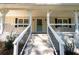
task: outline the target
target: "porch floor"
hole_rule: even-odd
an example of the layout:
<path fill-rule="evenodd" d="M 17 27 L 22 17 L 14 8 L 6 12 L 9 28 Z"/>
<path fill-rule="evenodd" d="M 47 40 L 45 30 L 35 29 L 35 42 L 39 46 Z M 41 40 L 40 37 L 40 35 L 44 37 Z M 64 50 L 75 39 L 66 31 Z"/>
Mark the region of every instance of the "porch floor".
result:
<path fill-rule="evenodd" d="M 26 47 L 25 52 L 24 54 L 27 55 L 47 55 L 45 54 L 50 55 L 54 55 L 54 49 L 52 47 L 50 42 L 49 42 L 47 34 L 32 34 L 32 39 L 29 40 Z"/>

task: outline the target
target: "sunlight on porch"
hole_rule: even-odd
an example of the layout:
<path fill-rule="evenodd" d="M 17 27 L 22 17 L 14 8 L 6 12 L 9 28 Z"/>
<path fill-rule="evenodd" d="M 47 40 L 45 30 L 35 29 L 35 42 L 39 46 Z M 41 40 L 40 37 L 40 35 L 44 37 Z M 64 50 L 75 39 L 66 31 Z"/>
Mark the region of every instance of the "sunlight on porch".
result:
<path fill-rule="evenodd" d="M 32 39 L 29 40 L 27 44 L 27 48 L 25 50 L 25 55 L 54 55 L 54 51 L 52 47 L 51 46 L 50 42 L 49 42 L 47 34 L 32 34 Z"/>

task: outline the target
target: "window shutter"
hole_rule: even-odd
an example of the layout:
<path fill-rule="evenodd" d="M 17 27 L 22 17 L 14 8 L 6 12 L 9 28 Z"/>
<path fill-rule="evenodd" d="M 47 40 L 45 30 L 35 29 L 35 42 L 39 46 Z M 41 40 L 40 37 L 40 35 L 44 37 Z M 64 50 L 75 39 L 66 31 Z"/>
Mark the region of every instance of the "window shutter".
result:
<path fill-rule="evenodd" d="M 15 18 L 15 27 L 17 27 L 18 19 L 19 18 Z"/>
<path fill-rule="evenodd" d="M 57 18 L 55 18 L 55 24 L 57 24 Z"/>
<path fill-rule="evenodd" d="M 69 18 L 69 24 L 71 24 L 71 18 Z M 71 28 L 71 25 L 69 25 L 69 28 Z"/>
<path fill-rule="evenodd" d="M 18 18 L 15 18 L 15 23 L 18 23 Z"/>
<path fill-rule="evenodd" d="M 57 24 L 57 19 L 56 17 L 55 20 L 55 24 Z M 57 25 L 55 26 L 57 29 Z"/>

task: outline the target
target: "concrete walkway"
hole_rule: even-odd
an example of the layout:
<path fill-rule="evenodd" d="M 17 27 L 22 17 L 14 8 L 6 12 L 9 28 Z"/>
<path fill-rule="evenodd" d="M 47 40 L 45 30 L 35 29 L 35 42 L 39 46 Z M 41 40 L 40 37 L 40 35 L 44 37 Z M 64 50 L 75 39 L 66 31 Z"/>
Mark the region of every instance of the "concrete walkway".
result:
<path fill-rule="evenodd" d="M 25 55 L 54 55 L 54 51 L 52 47 L 51 46 L 50 42 L 49 42 L 47 34 L 32 34 L 32 39 L 29 40 L 26 47 L 25 51 Z"/>

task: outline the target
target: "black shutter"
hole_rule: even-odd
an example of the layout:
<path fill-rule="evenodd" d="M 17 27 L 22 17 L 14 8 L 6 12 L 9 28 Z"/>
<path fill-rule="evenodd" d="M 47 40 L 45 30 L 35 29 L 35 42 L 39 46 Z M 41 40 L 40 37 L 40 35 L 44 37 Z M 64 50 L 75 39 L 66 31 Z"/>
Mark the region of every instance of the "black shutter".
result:
<path fill-rule="evenodd" d="M 15 22 L 17 25 L 18 18 L 15 18 Z"/>
<path fill-rule="evenodd" d="M 15 18 L 15 27 L 17 27 L 18 18 Z"/>
<path fill-rule="evenodd" d="M 69 18 L 69 24 L 71 24 L 71 18 Z M 71 28 L 71 25 L 69 25 L 69 28 Z"/>
<path fill-rule="evenodd" d="M 57 24 L 57 19 L 56 17 L 55 20 L 55 24 Z M 57 25 L 55 26 L 57 29 Z"/>

